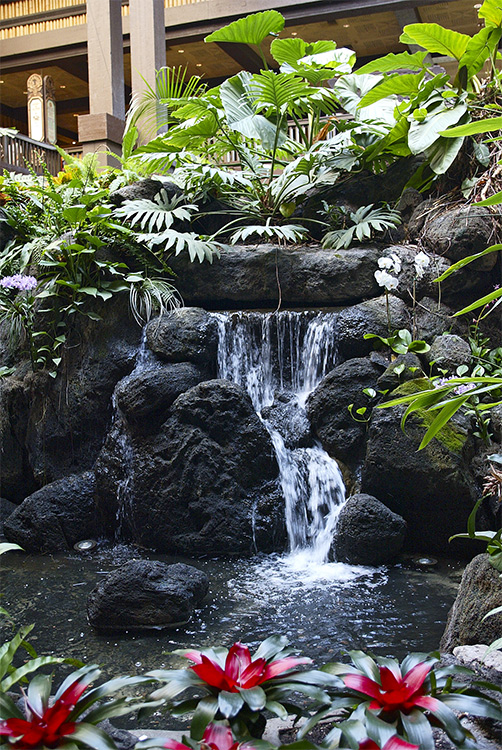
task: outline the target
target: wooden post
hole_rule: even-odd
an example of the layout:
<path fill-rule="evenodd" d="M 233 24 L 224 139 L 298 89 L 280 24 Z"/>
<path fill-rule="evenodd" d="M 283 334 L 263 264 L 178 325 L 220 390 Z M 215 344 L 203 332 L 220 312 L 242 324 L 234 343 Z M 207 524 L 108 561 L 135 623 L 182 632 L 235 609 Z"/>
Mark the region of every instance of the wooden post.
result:
<path fill-rule="evenodd" d="M 129 7 L 131 58 L 131 69 L 132 95 L 136 100 L 149 86 L 155 91 L 156 81 L 156 71 L 166 65 L 166 54 L 164 8 L 164 0 L 130 0 Z M 152 124 L 148 125 L 145 119 L 139 121 L 138 126 L 141 142 L 145 142 L 157 133 L 152 131 Z"/>
<path fill-rule="evenodd" d="M 89 87 L 90 114 L 78 116 L 79 138 L 83 145 L 83 153 L 98 153 L 98 160 L 101 166 L 117 164 L 116 159 L 102 152 L 106 149 L 118 154 L 121 152 L 121 140 L 124 126 L 125 108 L 121 0 L 87 0 L 87 15 Z"/>

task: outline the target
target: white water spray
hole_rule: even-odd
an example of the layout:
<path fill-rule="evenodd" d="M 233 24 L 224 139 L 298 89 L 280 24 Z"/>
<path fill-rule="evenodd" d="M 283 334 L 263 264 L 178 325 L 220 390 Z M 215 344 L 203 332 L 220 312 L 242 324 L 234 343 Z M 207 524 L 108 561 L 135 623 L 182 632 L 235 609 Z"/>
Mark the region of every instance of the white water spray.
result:
<path fill-rule="evenodd" d="M 306 448 L 288 448 L 283 435 L 262 413 L 264 409 L 276 403 L 279 395 L 282 404 L 288 401 L 292 410 L 303 409 L 308 396 L 330 369 L 334 367 L 336 359 L 336 322 L 334 313 L 285 312 L 264 314 L 263 313 L 217 314 L 219 328 L 218 377 L 230 380 L 246 388 L 256 410 L 270 433 L 276 453 L 280 471 L 280 479 L 286 505 L 286 521 L 291 555 L 298 567 L 304 564 L 321 564 L 327 562 L 338 517 L 345 500 L 345 489 L 338 465 L 319 444 Z"/>

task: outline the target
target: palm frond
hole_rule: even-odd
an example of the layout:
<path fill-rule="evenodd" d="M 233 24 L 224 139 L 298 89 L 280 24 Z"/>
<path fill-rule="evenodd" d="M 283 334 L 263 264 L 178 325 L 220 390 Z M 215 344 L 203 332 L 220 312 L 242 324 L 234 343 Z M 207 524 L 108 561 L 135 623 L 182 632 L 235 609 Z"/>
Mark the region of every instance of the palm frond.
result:
<path fill-rule="evenodd" d="M 176 220 L 181 221 L 190 221 L 192 214 L 199 210 L 197 205 L 184 203 L 184 196 L 176 196 L 169 198 L 165 189 L 161 189 L 157 195 L 151 200 L 145 199 L 126 201 L 114 212 L 117 217 L 125 218 L 133 225 L 139 225 L 143 231 L 150 233 L 159 232 L 172 226 Z"/>

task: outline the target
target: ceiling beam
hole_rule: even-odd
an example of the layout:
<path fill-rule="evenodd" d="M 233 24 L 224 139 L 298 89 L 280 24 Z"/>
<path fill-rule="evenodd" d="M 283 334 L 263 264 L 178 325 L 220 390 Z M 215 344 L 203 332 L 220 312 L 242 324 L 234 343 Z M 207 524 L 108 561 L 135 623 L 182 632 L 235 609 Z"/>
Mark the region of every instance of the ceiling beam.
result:
<path fill-rule="evenodd" d="M 89 111 L 89 96 L 56 101 L 56 111 L 58 115 L 67 114 L 81 114 Z"/>
<path fill-rule="evenodd" d="M 56 66 L 83 82 L 87 84 L 88 82 L 88 70 L 87 55 L 81 55 L 70 58 L 66 58 L 60 59 L 56 62 Z"/>
<path fill-rule="evenodd" d="M 253 73 L 258 73 L 264 67 L 261 58 L 246 44 L 227 42 L 216 42 L 217 46 L 228 56 L 240 64 L 243 69 Z"/>

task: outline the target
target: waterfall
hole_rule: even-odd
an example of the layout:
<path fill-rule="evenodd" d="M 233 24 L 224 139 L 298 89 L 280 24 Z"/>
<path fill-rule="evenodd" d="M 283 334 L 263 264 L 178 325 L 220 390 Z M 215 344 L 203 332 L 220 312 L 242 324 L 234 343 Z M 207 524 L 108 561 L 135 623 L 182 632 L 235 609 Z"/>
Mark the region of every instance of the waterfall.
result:
<path fill-rule="evenodd" d="M 119 381 L 112 396 L 112 406 L 113 410 L 112 423 L 112 432 L 115 425 L 119 428 L 116 432 L 116 441 L 120 456 L 123 470 L 123 477 L 117 484 L 116 498 L 117 503 L 115 539 L 119 542 L 123 537 L 124 529 L 130 521 L 131 501 L 131 490 L 134 474 L 134 452 L 131 437 L 125 420 L 118 404 L 117 393 L 117 387 L 124 381 Z M 122 380 L 127 380 L 145 370 L 154 368 L 156 363 L 152 353 L 147 346 L 146 325 L 143 329 L 139 347 L 136 354 L 134 367 L 130 374 Z"/>
<path fill-rule="evenodd" d="M 338 516 L 345 499 L 345 492 L 341 473 L 337 464 L 317 442 L 311 447 L 291 447 L 287 427 L 273 419 L 273 410 L 277 408 L 297 419 L 300 414 L 306 419 L 304 408 L 308 395 L 334 366 L 336 361 L 336 319 L 333 313 L 284 311 L 279 313 L 216 313 L 219 330 L 218 361 L 218 377 L 233 381 L 246 389 L 258 414 L 269 432 L 276 452 L 286 507 L 285 511 L 290 553 L 305 562 L 322 563 L 328 560 L 332 539 Z"/>

